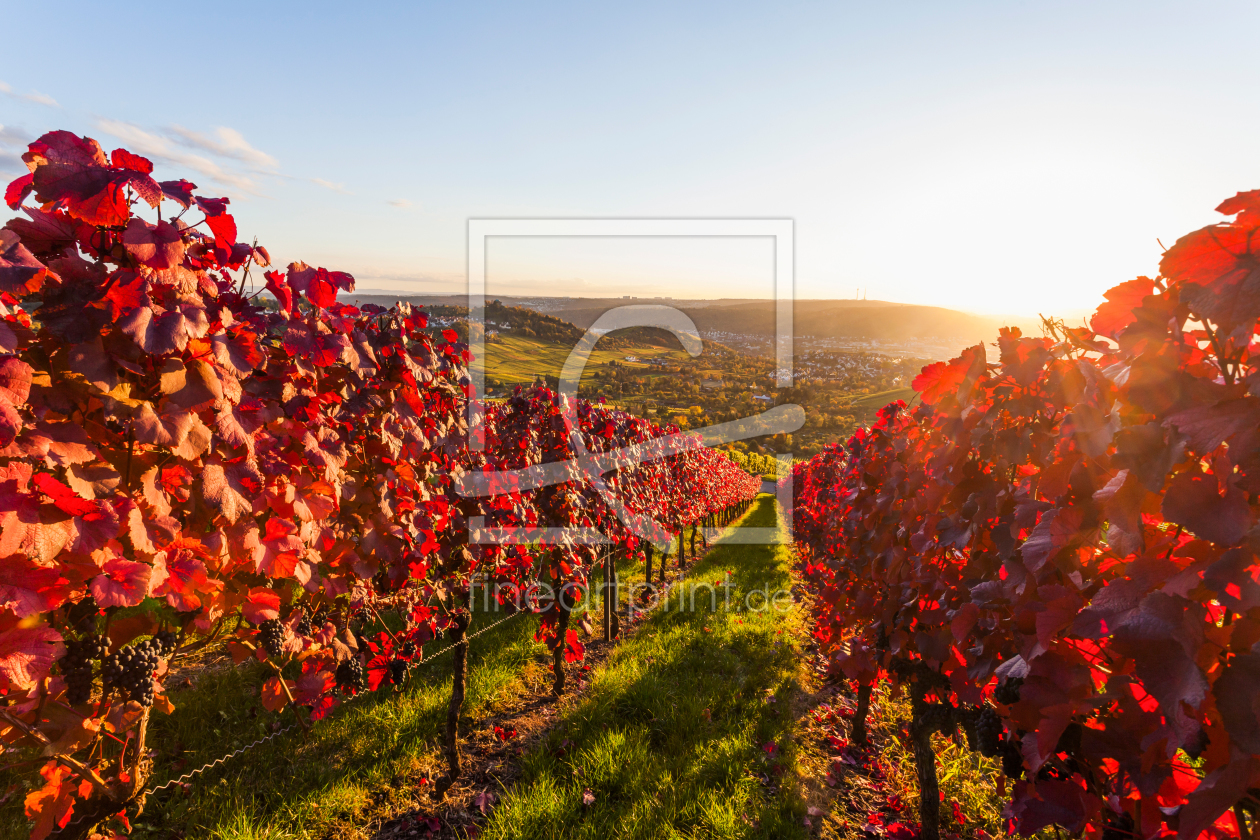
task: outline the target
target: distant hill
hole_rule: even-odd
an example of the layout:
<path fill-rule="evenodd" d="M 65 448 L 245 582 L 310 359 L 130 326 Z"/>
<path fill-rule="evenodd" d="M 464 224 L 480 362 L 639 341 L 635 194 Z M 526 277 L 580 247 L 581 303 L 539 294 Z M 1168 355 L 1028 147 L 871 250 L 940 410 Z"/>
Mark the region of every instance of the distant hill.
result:
<path fill-rule="evenodd" d="M 941 307 L 858 300 L 797 300 L 793 306 L 794 335 L 819 339 L 898 341 L 937 339 L 961 346 L 994 341 L 1001 326 L 1018 326 L 1029 334 L 1040 334 L 1036 320 L 979 315 Z M 499 298 L 503 305 L 536 311 L 585 329 L 610 308 L 626 305 L 661 304 L 677 307 L 692 318 L 700 332 L 723 332 L 769 337 L 775 334 L 775 302 L 770 300 L 735 299 L 703 300 L 657 298 L 575 298 L 534 296 Z M 401 298 L 421 305 L 464 306 L 467 299 L 461 296 L 419 296 Z M 400 297 L 380 294 L 346 296 L 351 299 L 388 305 Z"/>
<path fill-rule="evenodd" d="M 508 305 L 497 299 L 487 302 L 484 311 L 484 320 L 488 333 L 496 332 L 519 337 L 538 340 L 543 343 L 571 347 L 581 340 L 588 325 L 579 326 L 551 314 L 522 306 Z M 600 339 L 601 349 L 680 348 L 680 342 L 666 331 L 653 328 L 633 328 L 617 332 Z M 441 298 L 407 297 L 401 299 L 426 308 L 433 316 L 463 319 L 467 317 L 466 299 L 447 296 Z M 374 303 L 388 308 L 400 298 L 369 294 L 345 296 L 357 304 Z"/>

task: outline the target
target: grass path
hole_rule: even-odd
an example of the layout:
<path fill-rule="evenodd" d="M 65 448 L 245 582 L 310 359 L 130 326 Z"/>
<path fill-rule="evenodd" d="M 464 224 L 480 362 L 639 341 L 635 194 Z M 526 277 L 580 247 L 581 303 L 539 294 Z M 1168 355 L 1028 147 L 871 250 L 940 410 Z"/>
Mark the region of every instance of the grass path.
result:
<path fill-rule="evenodd" d="M 678 600 L 646 617 L 638 631 L 617 646 L 576 705 L 568 709 L 545 739 L 523 758 L 523 777 L 503 796 L 483 830 L 482 838 L 685 838 L 804 837 L 804 807 L 798 791 L 792 708 L 800 687 L 801 657 L 796 647 L 801 618 L 788 600 L 785 611 L 749 609 L 746 599 L 753 591 L 789 591 L 790 550 L 784 546 L 736 545 L 728 539 L 718 541 L 689 573 L 681 595 L 685 609 L 678 610 Z M 763 494 L 738 525 L 771 528 L 779 521 L 774 498 Z M 729 608 L 720 589 L 711 597 L 713 582 L 730 574 Z M 690 587 L 698 587 L 691 610 Z"/>

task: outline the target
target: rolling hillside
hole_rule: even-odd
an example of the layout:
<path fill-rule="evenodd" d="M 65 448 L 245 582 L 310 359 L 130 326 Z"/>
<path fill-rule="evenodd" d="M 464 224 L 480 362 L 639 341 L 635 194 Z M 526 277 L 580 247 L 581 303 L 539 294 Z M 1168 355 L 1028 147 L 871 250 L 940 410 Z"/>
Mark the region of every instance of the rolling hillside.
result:
<path fill-rule="evenodd" d="M 861 300 L 797 300 L 794 306 L 794 335 L 818 339 L 908 341 L 920 339 L 943 339 L 962 348 L 994 336 L 1000 326 L 1017 326 L 1036 335 L 1039 327 L 1035 320 L 978 315 L 940 307 Z M 504 297 L 499 300 L 506 306 L 530 309 L 568 322 L 585 330 L 603 313 L 617 306 L 645 304 L 670 305 L 687 313 L 702 333 L 729 333 L 769 337 L 775 333 L 775 301 L 769 300 L 732 299 L 704 300 L 652 298 L 570 298 L 536 297 Z M 467 300 L 463 296 L 438 295 L 405 296 L 406 300 L 426 306 L 464 306 Z M 399 298 L 383 293 L 355 294 L 348 299 L 389 305 Z"/>

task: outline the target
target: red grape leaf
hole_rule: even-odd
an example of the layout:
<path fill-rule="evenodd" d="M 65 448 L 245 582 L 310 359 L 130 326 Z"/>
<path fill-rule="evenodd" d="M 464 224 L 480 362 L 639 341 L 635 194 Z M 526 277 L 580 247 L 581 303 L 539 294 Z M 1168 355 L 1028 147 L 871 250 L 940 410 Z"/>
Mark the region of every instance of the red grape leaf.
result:
<path fill-rule="evenodd" d="M 294 310 L 294 294 L 284 274 L 277 271 L 267 271 L 264 275 L 266 279 L 266 287 L 277 299 L 283 312 L 292 314 Z"/>
<path fill-rule="evenodd" d="M 33 173 L 28 173 L 13 180 L 6 189 L 4 199 L 6 204 L 13 210 L 17 210 L 25 199 L 33 190 Z"/>
<path fill-rule="evenodd" d="M 190 411 L 196 411 L 210 406 L 223 399 L 224 395 L 220 381 L 213 368 L 202 360 L 193 360 L 186 365 L 178 359 L 170 359 L 161 375 L 160 386 L 162 393 L 167 394 L 167 405 Z"/>
<path fill-rule="evenodd" d="M 258 625 L 267 620 L 279 618 L 280 594 L 268 587 L 255 587 L 250 590 L 246 603 L 242 605 L 242 613 L 245 619 L 253 624 Z"/>
<path fill-rule="evenodd" d="M 85 780 L 79 781 L 70 769 L 54 760 L 43 767 L 40 772 L 46 782 L 42 787 L 27 794 L 24 801 L 26 816 L 34 822 L 29 840 L 43 840 L 55 830 L 64 828 L 71 821 L 75 800 L 88 797 L 92 789 L 91 783 Z"/>
<path fill-rule="evenodd" d="M 236 244 L 237 229 L 233 216 L 225 213 L 220 215 L 207 216 L 206 225 L 212 230 L 216 249 L 221 249 L 230 252 Z"/>
<path fill-rule="evenodd" d="M 1231 483 L 1222 497 L 1217 476 L 1202 473 L 1196 468 L 1177 474 L 1169 484 L 1162 503 L 1162 513 L 1168 521 L 1181 525 L 1199 537 L 1224 545 L 1231 545 L 1242 539 L 1250 529 L 1253 522 L 1253 513 L 1247 500 L 1247 495 Z"/>
<path fill-rule="evenodd" d="M 1154 292 L 1154 281 L 1148 277 L 1143 276 L 1117 285 L 1104 294 L 1106 302 L 1100 305 L 1092 317 L 1090 325 L 1094 332 L 1111 338 L 1116 339 L 1123 330 L 1136 320 L 1135 310 L 1139 307 L 1143 299 Z"/>
<path fill-rule="evenodd" d="M 58 569 L 39 565 L 20 555 L 0 559 L 0 609 L 8 609 L 21 618 L 54 609 L 66 600 L 69 593 L 68 582 Z"/>
<path fill-rule="evenodd" d="M 985 370 L 985 347 L 981 344 L 966 350 L 958 357 L 949 362 L 940 362 L 925 366 L 912 383 L 912 387 L 919 393 L 923 402 L 930 405 L 936 404 L 947 395 L 957 395 L 960 401 L 965 400 L 970 388 L 968 383 L 976 380 Z"/>
<path fill-rule="evenodd" d="M 1253 755 L 1260 754 L 1260 654 L 1242 653 L 1234 656 L 1213 686 L 1216 703 L 1232 743 L 1242 750 Z"/>
<path fill-rule="evenodd" d="M 1181 297 L 1197 316 L 1210 319 L 1223 327 L 1226 333 L 1243 332 L 1250 333 L 1260 312 L 1260 262 L 1252 250 L 1255 228 L 1247 225 L 1215 225 L 1198 230 L 1179 239 L 1163 256 L 1160 266 L 1162 275 L 1182 286 Z"/>
<path fill-rule="evenodd" d="M 352 291 L 355 285 L 353 277 L 349 274 L 344 272 L 329 271 L 324 268 L 313 268 L 300 261 L 288 265 L 287 275 L 290 286 L 296 291 L 306 296 L 317 307 L 328 308 L 336 304 L 337 290 Z"/>
<path fill-rule="evenodd" d="M 1205 455 L 1211 453 L 1222 443 L 1231 439 L 1236 435 L 1252 431 L 1260 426 L 1260 400 L 1255 397 L 1246 397 L 1239 399 L 1227 400 L 1219 403 L 1199 405 L 1177 413 L 1168 418 L 1168 422 L 1188 438 L 1195 452 Z"/>
<path fill-rule="evenodd" d="M 142 156 L 136 155 L 124 149 L 119 148 L 112 151 L 110 161 L 112 166 L 118 169 L 133 170 L 146 175 L 151 174 L 154 167 L 152 162 Z"/>
<path fill-rule="evenodd" d="M 211 339 L 216 361 L 226 368 L 234 371 L 239 376 L 244 377 L 263 364 L 265 357 L 259 348 L 258 335 L 248 330 L 242 330 L 234 334 L 216 334 Z"/>
<path fill-rule="evenodd" d="M 186 180 L 180 179 L 160 182 L 159 186 L 164 196 L 178 203 L 185 209 L 189 208 L 193 200 L 192 191 L 196 189 L 196 185 Z"/>
<path fill-rule="evenodd" d="M 258 571 L 271 577 L 283 578 L 293 575 L 299 558 L 298 554 L 303 552 L 304 544 L 297 534 L 299 529 L 289 520 L 273 515 L 267 520 L 266 531 L 261 540 L 261 548 L 254 553 Z"/>
<path fill-rule="evenodd" d="M 241 516 L 254 510 L 254 500 L 261 489 L 262 477 L 254 466 L 248 462 L 238 461 L 225 464 L 216 462 L 206 463 L 202 473 L 202 495 L 206 502 L 217 510 L 228 522 L 236 522 Z"/>
<path fill-rule="evenodd" d="M 168 221 L 160 221 L 155 225 L 151 225 L 138 217 L 130 220 L 122 238 L 127 251 L 144 265 L 159 270 L 168 269 L 181 264 L 184 258 L 185 248 L 180 231 Z"/>
<path fill-rule="evenodd" d="M 27 690 L 48 675 L 54 661 L 64 653 L 61 634 L 47 626 L 32 627 L 16 627 L 0 633 L 0 677 L 9 687 L 19 690 Z"/>
<path fill-rule="evenodd" d="M 119 328 L 133 339 L 138 346 L 147 352 L 162 355 L 184 350 L 190 338 L 197 338 L 204 334 L 208 325 L 203 311 L 198 322 L 194 309 L 194 318 L 189 318 L 190 310 L 182 307 L 166 310 L 156 307 L 141 306 L 124 315 L 118 322 Z"/>
<path fill-rule="evenodd" d="M 1233 761 L 1212 771 L 1187 798 L 1187 803 L 1181 808 L 1178 824 L 1178 840 L 1195 840 L 1223 814 L 1246 796 L 1249 789 L 1260 784 L 1260 760 L 1253 755 Z"/>
<path fill-rule="evenodd" d="M 169 605 L 178 611 L 188 611 L 198 609 L 201 605 L 200 593 L 208 593 L 220 588 L 222 583 L 208 579 L 204 562 L 205 548 L 199 541 L 182 539 L 169 546 L 155 558 L 151 592 L 154 597 L 165 597 Z"/>
<path fill-rule="evenodd" d="M 93 595 L 102 607 L 120 606 L 129 607 L 139 605 L 149 593 L 149 584 L 152 568 L 146 564 L 115 557 L 106 562 L 103 573 L 91 581 L 90 588 Z"/>
<path fill-rule="evenodd" d="M 269 711 L 276 712 L 281 711 L 288 703 L 288 697 L 281 684 L 279 676 L 272 676 L 262 685 L 260 693 L 262 706 Z M 285 681 L 291 691 L 296 684 L 293 681 Z"/>
<path fill-rule="evenodd" d="M 82 165 L 107 166 L 107 160 L 103 149 L 94 139 L 80 137 L 72 132 L 61 130 L 46 133 L 29 145 L 28 150 L 21 158 L 28 164 L 41 164 L 45 162 L 77 163 Z"/>
<path fill-rule="evenodd" d="M 20 297 L 39 292 L 52 274 L 27 248 L 12 229 L 0 229 L 0 292 L 11 294 Z"/>
<path fill-rule="evenodd" d="M 96 511 L 99 503 L 82 498 L 68 487 L 55 479 L 52 475 L 45 473 L 39 473 L 34 476 L 33 485 L 50 498 L 57 507 L 64 512 L 73 516 L 85 516 Z"/>
<path fill-rule="evenodd" d="M 0 360 L 0 398 L 17 405 L 24 404 L 28 399 L 32 380 L 33 370 L 30 365 L 16 357 L 8 356 Z"/>

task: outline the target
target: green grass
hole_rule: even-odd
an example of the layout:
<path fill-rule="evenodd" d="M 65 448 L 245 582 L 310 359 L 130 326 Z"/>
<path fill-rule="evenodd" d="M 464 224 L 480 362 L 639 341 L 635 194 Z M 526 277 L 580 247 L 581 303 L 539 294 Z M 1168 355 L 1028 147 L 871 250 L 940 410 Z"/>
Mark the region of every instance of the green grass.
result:
<path fill-rule="evenodd" d="M 897 400 L 904 400 L 909 405 L 913 405 L 917 399 L 917 392 L 912 388 L 899 388 L 880 392 L 855 398 L 850 405 L 855 408 L 862 408 L 877 409 Z"/>
<path fill-rule="evenodd" d="M 437 740 L 444 724 L 450 689 L 450 654 L 417 669 L 400 697 L 383 692 L 351 702 L 329 719 L 315 725 L 307 737 L 296 731 L 242 756 L 200 781 L 190 797 L 172 796 L 149 805 L 141 821 L 156 830 L 178 826 L 190 836 L 217 838 L 297 838 L 318 836 L 334 824 L 355 820 L 374 810 L 389 811 L 390 787 L 397 784 L 405 796 L 410 785 L 402 784 L 419 769 L 439 766 Z M 175 696 L 176 712 L 156 729 L 156 744 L 183 745 L 188 766 L 195 767 L 240 742 L 252 741 L 266 730 L 255 693 L 256 675 L 239 668 L 228 668 L 184 697 Z M 475 718 L 514 689 L 541 647 L 532 640 L 536 622 L 526 615 L 480 636 L 470 644 L 467 696 L 461 727 L 475 726 Z M 476 613 L 473 630 L 503 616 L 495 613 Z"/>
<path fill-rule="evenodd" d="M 559 376 L 568 357 L 573 348 L 539 339 L 513 335 L 500 335 L 496 341 L 486 343 L 485 373 L 488 380 L 496 379 L 505 384 L 529 384 L 538 376 Z M 625 357 L 630 354 L 640 359 L 662 357 L 680 361 L 691 358 L 682 350 L 651 346 L 632 348 L 603 349 L 597 344 L 587 360 L 587 372 L 599 364 L 616 361 L 632 369 L 642 368 L 644 375 L 654 375 L 656 370 L 645 364 L 625 362 Z"/>
<path fill-rule="evenodd" d="M 755 589 L 775 591 L 790 588 L 788 549 L 778 546 L 743 546 L 720 541 L 688 575 L 700 587 L 731 572 L 730 610 L 724 610 L 720 592 L 716 611 L 705 588 L 696 591 L 695 610 L 662 609 L 648 615 L 639 631 L 616 648 L 577 705 L 569 710 L 538 748 L 524 756 L 522 781 L 504 795 L 481 836 L 485 838 L 684 838 L 803 837 L 804 807 L 797 791 L 792 706 L 798 691 L 800 657 L 791 635 L 800 631 L 797 610 L 752 612 L 744 607 L 746 594 Z M 739 524 L 771 528 L 779 520 L 772 496 L 761 496 Z M 777 744 L 773 758 L 762 747 Z M 692 601 L 684 586 L 683 603 Z M 594 801 L 583 804 L 588 789 Z"/>

